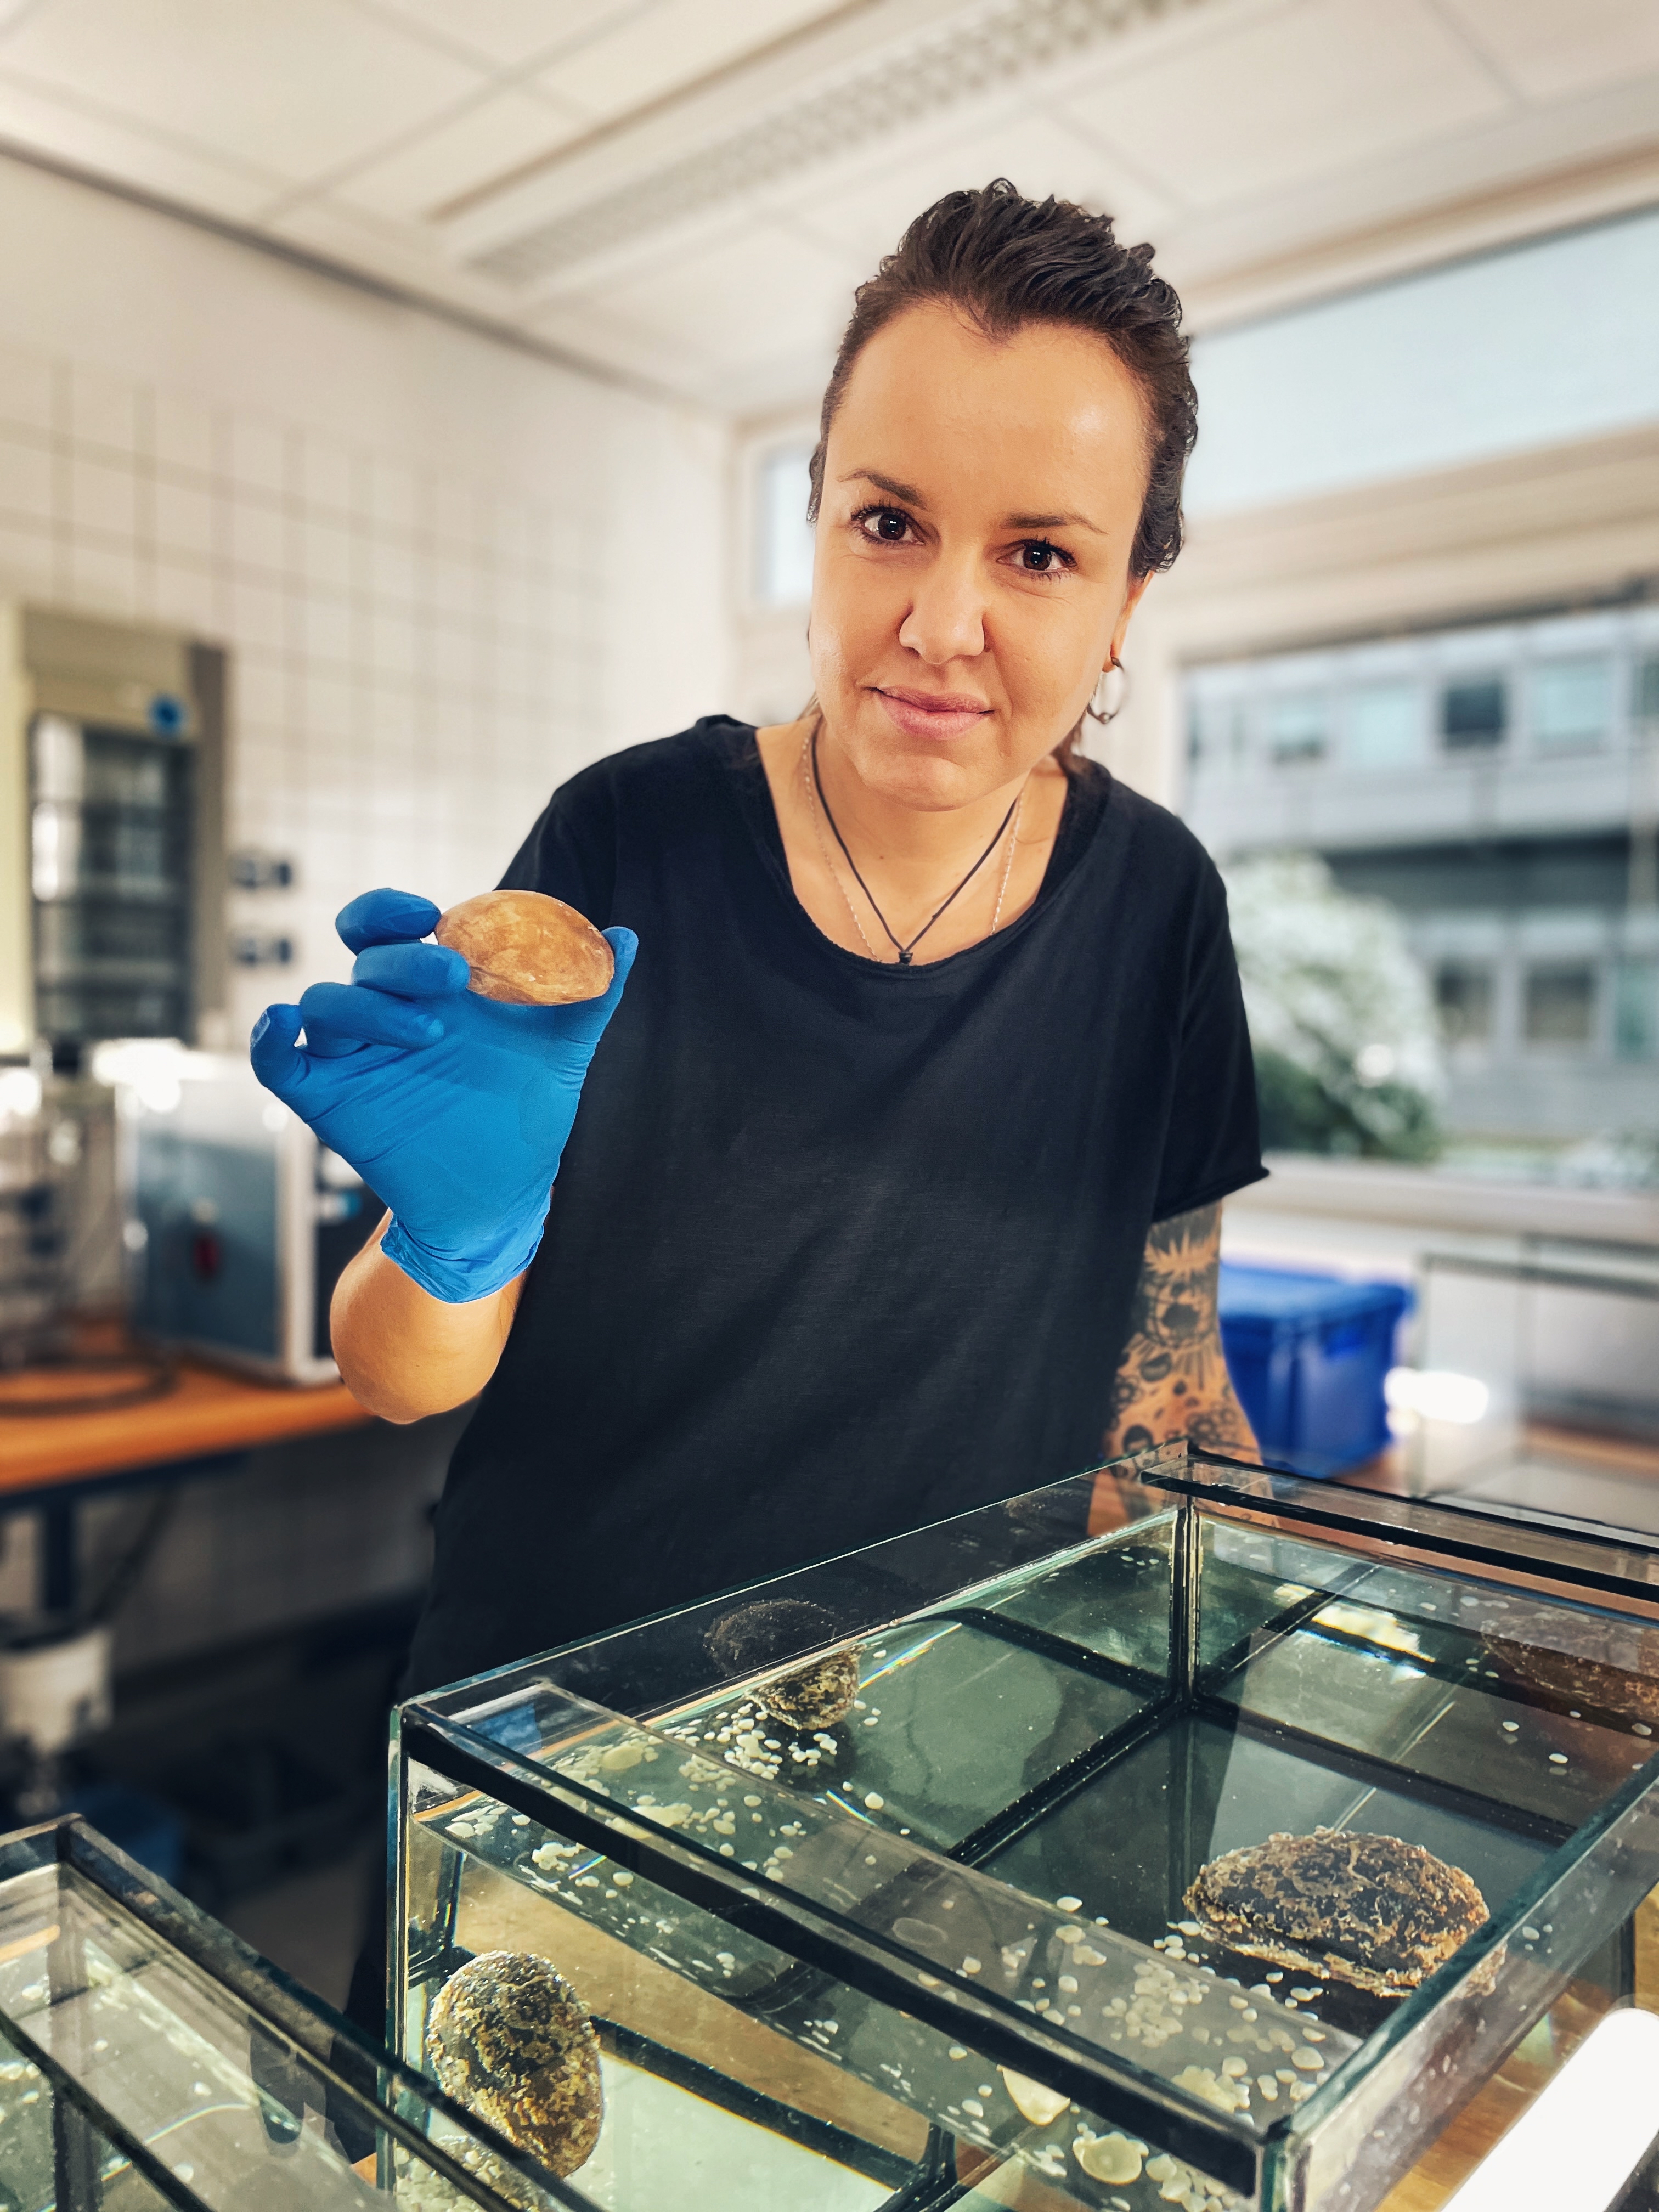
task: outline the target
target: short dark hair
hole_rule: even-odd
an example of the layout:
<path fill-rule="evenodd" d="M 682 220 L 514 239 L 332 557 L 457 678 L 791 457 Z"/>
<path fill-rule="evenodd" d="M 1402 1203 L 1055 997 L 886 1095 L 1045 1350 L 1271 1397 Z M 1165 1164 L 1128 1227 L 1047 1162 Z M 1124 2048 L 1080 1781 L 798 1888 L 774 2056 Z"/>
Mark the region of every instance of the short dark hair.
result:
<path fill-rule="evenodd" d="M 856 360 L 872 337 L 906 309 L 931 302 L 947 302 L 996 339 L 1031 324 L 1051 324 L 1092 332 L 1108 343 L 1140 386 L 1148 412 L 1149 476 L 1129 564 L 1132 574 L 1146 575 L 1170 566 L 1182 547 L 1182 477 L 1196 436 L 1196 404 L 1179 298 L 1169 283 L 1152 271 L 1152 246 L 1121 245 L 1109 217 L 1051 197 L 1039 203 L 1024 198 L 1006 178 L 975 190 L 949 192 L 917 216 L 873 276 L 860 286 L 823 398 L 818 441 L 811 462 L 810 520 L 819 512 L 828 436 Z"/>

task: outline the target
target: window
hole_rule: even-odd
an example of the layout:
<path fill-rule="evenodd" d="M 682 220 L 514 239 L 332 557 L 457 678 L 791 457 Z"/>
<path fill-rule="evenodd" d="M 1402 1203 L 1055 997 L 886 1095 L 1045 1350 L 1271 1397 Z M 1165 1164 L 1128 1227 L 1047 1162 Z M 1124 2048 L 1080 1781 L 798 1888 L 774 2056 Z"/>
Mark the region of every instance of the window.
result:
<path fill-rule="evenodd" d="M 1192 357 L 1205 431 L 1194 454 L 1186 500 L 1190 515 L 1243 509 L 1616 431 L 1654 420 L 1659 386 L 1659 210 L 1530 240 L 1197 336 Z M 1579 11 L 1562 5 L 1537 9 L 1537 20 L 1571 24 Z M 1540 314 L 1540 301 L 1571 301 L 1571 313 Z M 1486 11 L 1492 22 L 1521 11 L 1498 5 Z"/>
<path fill-rule="evenodd" d="M 1531 734 L 1537 749 L 1558 752 L 1594 750 L 1604 742 L 1612 719 L 1612 663 L 1604 657 L 1583 656 L 1541 662 L 1531 671 L 1528 702 Z"/>
<path fill-rule="evenodd" d="M 1441 732 L 1447 751 L 1465 751 L 1492 748 L 1502 742 L 1507 727 L 1507 685 L 1500 677 L 1450 682 L 1443 690 L 1441 702 Z"/>
<path fill-rule="evenodd" d="M 800 446 L 775 450 L 763 456 L 756 471 L 754 593 L 759 605 L 772 607 L 804 606 L 811 598 L 814 536 L 805 518 L 810 493 L 810 448 Z"/>
<path fill-rule="evenodd" d="M 1328 702 L 1322 694 L 1306 694 L 1277 699 L 1268 706 L 1267 723 L 1269 751 L 1273 759 L 1279 763 L 1310 763 L 1322 759 L 1326 753 L 1330 718 Z"/>
<path fill-rule="evenodd" d="M 1199 750 L 1182 778 L 1182 805 L 1193 829 L 1236 881 L 1241 932 L 1264 931 L 1248 989 L 1261 1007 L 1292 960 L 1328 963 L 1334 975 L 1386 916 L 1398 921 L 1416 971 L 1409 1046 L 1383 1026 L 1395 1001 L 1368 984 L 1355 1002 L 1366 1009 L 1364 1038 L 1395 1048 L 1397 1069 L 1439 1062 L 1432 1116 L 1448 1166 L 1552 1176 L 1559 1154 L 1601 1132 L 1644 1127 L 1659 1119 L 1659 596 L 1631 592 L 1592 603 L 1486 604 L 1468 617 L 1401 623 L 1387 605 L 1346 631 L 1270 632 L 1254 652 L 1230 629 L 1182 666 L 1179 734 L 1194 733 Z M 1334 929 L 1290 906 L 1270 871 L 1322 867 L 1340 890 L 1369 902 Z M 1230 716 L 1242 723 L 1247 747 L 1237 754 Z M 1287 1000 L 1271 1018 L 1291 1020 Z"/>
<path fill-rule="evenodd" d="M 1492 1036 L 1494 995 L 1492 971 L 1487 966 L 1455 962 L 1442 963 L 1435 974 L 1435 997 L 1442 1036 L 1449 1045 L 1486 1043 Z"/>
<path fill-rule="evenodd" d="M 1650 958 L 1627 958 L 1620 962 L 1615 972 L 1613 1019 L 1615 1051 L 1620 1059 L 1644 1060 L 1659 1056 L 1659 960 Z"/>
<path fill-rule="evenodd" d="M 1535 965 L 1526 973 L 1524 1000 L 1524 1033 L 1528 1042 L 1562 1047 L 1586 1047 L 1593 1041 L 1596 1000 L 1596 973 L 1589 963 L 1551 963 Z"/>
<path fill-rule="evenodd" d="M 1189 708 L 1189 758 L 1218 764 L 1241 760 L 1247 749 L 1248 732 L 1247 711 L 1243 701 L 1223 698 L 1194 698 Z"/>
<path fill-rule="evenodd" d="M 1385 770 L 1413 765 L 1421 753 L 1422 702 L 1419 685 L 1406 681 L 1361 684 L 1351 696 L 1344 752 L 1348 764 L 1366 770 Z"/>

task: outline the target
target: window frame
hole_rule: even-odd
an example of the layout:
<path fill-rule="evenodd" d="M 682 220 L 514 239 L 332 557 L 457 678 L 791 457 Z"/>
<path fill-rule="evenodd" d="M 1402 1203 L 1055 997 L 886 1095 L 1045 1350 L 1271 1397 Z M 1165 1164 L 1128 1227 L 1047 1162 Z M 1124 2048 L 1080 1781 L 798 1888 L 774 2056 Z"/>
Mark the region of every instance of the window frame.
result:
<path fill-rule="evenodd" d="M 1523 957 L 1519 979 L 1519 1045 L 1526 1054 L 1541 1054 L 1578 1058 L 1601 1054 L 1607 995 L 1605 961 L 1592 955 L 1540 953 Z M 1534 1031 L 1533 1022 L 1534 984 L 1553 974 L 1561 977 L 1581 974 L 1589 979 L 1588 1024 L 1583 1038 L 1541 1036 Z"/>
<path fill-rule="evenodd" d="M 1474 758 L 1493 759 L 1507 752 L 1515 722 L 1510 696 L 1512 672 L 1501 670 L 1486 673 L 1443 672 L 1439 678 L 1436 719 L 1438 755 L 1443 759 L 1463 762 Z M 1452 700 L 1458 695 L 1472 696 L 1482 692 L 1497 694 L 1500 717 L 1488 735 L 1480 735 L 1473 725 L 1465 731 L 1452 727 Z"/>

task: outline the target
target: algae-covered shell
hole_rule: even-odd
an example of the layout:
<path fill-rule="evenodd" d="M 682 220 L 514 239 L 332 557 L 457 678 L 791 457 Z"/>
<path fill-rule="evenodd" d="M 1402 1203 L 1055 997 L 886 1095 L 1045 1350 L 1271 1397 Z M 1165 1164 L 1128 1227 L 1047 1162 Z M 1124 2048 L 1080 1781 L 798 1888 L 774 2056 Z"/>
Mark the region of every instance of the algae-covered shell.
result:
<path fill-rule="evenodd" d="M 830 1653 L 799 1668 L 761 1684 L 755 1693 L 764 1711 L 799 1733 L 830 1729 L 850 1711 L 861 1685 L 857 1652 L 845 1650 Z"/>
<path fill-rule="evenodd" d="M 446 1984 L 434 2003 L 425 2040 L 437 2081 L 450 2094 L 559 2177 L 568 2176 L 587 2160 L 598 2142 L 604 2115 L 599 2042 L 585 2004 L 550 1962 L 532 1954 L 496 1951 L 477 1954 Z"/>

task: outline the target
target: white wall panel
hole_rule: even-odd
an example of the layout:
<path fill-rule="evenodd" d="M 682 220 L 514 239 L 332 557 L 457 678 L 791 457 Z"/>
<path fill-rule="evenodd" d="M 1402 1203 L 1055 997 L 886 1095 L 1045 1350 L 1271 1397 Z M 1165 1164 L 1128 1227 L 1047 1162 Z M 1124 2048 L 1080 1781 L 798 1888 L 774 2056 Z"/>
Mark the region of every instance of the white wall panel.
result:
<path fill-rule="evenodd" d="M 242 1032 L 264 1000 L 346 965 L 331 915 L 356 890 L 389 880 L 447 901 L 493 883 L 553 786 L 585 762 L 726 704 L 726 434 L 704 416 L 614 389 L 74 185 L 0 166 L 0 594 L 176 625 L 231 647 L 234 687 L 229 836 L 295 854 L 301 876 L 292 893 L 232 895 L 232 925 L 286 931 L 298 945 L 295 969 L 241 975 L 232 1015 Z"/>

